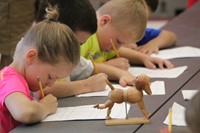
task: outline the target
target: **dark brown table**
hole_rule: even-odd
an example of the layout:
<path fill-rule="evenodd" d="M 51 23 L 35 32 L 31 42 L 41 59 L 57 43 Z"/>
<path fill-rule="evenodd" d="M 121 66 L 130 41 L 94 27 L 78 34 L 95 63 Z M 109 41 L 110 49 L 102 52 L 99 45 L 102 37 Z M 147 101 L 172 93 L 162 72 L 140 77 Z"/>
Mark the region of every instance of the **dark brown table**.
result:
<path fill-rule="evenodd" d="M 186 106 L 187 102 L 185 101 L 184 100 L 182 95 L 181 90 L 185 90 L 200 89 L 200 81 L 199 83 L 200 75 L 200 58 L 187 58 L 184 60 L 188 60 L 184 64 L 188 64 L 189 61 L 192 64 L 196 64 L 195 66 L 191 65 L 188 69 L 196 69 L 194 75 L 190 77 L 186 72 L 185 75 L 189 79 L 186 81 L 175 79 L 174 82 L 164 82 L 168 85 L 166 85 L 166 90 L 171 94 L 166 94 L 164 97 L 171 95 L 160 107 L 151 117 L 151 124 L 147 125 L 142 125 L 134 132 L 139 133 L 159 133 L 160 129 L 167 126 L 163 124 L 163 122 L 168 114 L 169 106 L 170 108 L 175 101 L 183 106 Z M 198 3 L 188 10 L 187 10 L 172 20 L 165 26 L 162 28 L 164 29 L 172 31 L 176 33 L 177 37 L 177 43 L 176 47 L 183 46 L 190 46 L 199 47 L 200 49 L 200 17 L 197 17 L 200 12 L 200 0 Z M 189 133 L 188 127 L 173 126 L 173 129 L 174 133 Z M 183 86 L 180 86 L 180 88 L 174 86 L 179 83 L 177 82 L 184 82 Z M 151 107 L 155 104 L 150 103 L 153 101 L 154 97 L 147 102 L 149 102 L 149 106 Z M 172 61 L 176 63 L 185 59 L 176 59 Z M 157 104 L 157 100 L 155 103 Z M 157 99 L 160 100 L 161 98 Z M 170 88 L 172 87 L 173 89 Z"/>
<path fill-rule="evenodd" d="M 167 127 L 167 125 L 164 125 L 163 122 L 168 114 L 168 111 L 169 109 L 173 104 L 175 102 L 185 107 L 187 107 L 186 106 L 188 102 L 183 99 L 182 90 L 200 90 L 200 81 L 199 83 L 200 75 L 200 69 L 182 88 L 172 95 L 172 96 L 155 114 L 151 118 L 151 124 L 142 126 L 139 129 L 136 133 L 148 133 L 146 132 L 153 133 L 159 133 L 159 130 L 164 127 L 168 128 Z M 186 127 L 176 126 L 172 126 L 173 133 L 190 133 L 188 128 Z"/>

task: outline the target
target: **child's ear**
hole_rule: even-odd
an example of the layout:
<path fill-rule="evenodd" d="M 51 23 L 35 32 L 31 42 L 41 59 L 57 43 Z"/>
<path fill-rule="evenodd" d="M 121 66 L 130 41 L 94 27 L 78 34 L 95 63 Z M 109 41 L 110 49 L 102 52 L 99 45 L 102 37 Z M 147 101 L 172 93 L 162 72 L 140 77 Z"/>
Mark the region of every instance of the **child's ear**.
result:
<path fill-rule="evenodd" d="M 37 59 L 38 55 L 38 51 L 37 53 L 36 49 L 31 49 L 27 52 L 26 56 L 26 60 L 28 64 L 31 64 Z"/>
<path fill-rule="evenodd" d="M 102 15 L 100 18 L 100 25 L 103 26 L 104 25 L 112 22 L 112 19 L 110 15 Z"/>

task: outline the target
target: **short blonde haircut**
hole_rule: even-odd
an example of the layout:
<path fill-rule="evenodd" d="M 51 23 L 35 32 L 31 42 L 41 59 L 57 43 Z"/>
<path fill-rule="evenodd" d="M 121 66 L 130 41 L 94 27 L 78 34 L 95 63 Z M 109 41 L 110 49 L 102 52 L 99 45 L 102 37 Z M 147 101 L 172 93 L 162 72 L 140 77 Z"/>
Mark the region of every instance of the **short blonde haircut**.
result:
<path fill-rule="evenodd" d="M 18 44 L 14 55 L 14 59 L 22 59 L 30 48 L 36 48 L 38 52 L 38 56 L 41 61 L 48 63 L 53 65 L 62 61 L 65 61 L 75 66 L 79 61 L 80 57 L 80 45 L 73 32 L 67 25 L 62 24 L 58 22 L 57 21 L 59 13 L 58 12 L 58 8 L 49 6 L 46 11 L 47 13 L 47 19 L 32 26 L 24 37 Z"/>
<path fill-rule="evenodd" d="M 134 41 L 138 42 L 137 41 L 141 40 L 144 35 L 147 23 L 148 17 L 148 10 L 146 4 L 144 0 L 110 0 L 110 1 L 106 3 L 101 7 L 97 10 L 97 12 L 99 16 L 106 15 L 106 14 L 111 16 L 113 25 L 114 25 L 120 30 L 126 29 L 130 29 L 131 32 L 134 40 Z"/>

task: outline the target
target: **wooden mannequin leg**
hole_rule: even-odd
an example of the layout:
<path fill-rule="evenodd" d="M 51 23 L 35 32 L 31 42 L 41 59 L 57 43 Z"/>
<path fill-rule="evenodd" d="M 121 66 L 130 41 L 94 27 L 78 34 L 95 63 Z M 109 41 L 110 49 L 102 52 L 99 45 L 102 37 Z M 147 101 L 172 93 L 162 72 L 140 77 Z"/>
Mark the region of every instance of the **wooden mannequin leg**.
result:
<path fill-rule="evenodd" d="M 109 105 L 107 112 L 107 116 L 106 119 L 111 119 L 110 115 L 111 113 L 112 108 L 114 104 L 113 102 L 111 105 L 110 103 L 110 107 Z"/>
<path fill-rule="evenodd" d="M 141 111 L 145 117 L 145 118 L 149 118 L 150 115 L 148 111 L 147 113 L 147 111 L 144 104 L 143 99 L 142 101 L 137 103 Z"/>

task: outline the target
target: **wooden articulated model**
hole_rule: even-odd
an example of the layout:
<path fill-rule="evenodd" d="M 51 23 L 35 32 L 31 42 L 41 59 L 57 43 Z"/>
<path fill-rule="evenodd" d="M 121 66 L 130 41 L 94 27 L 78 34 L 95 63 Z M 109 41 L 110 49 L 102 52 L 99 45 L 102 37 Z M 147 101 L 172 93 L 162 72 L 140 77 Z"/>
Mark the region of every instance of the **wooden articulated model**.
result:
<path fill-rule="evenodd" d="M 150 123 L 149 117 L 150 115 L 150 113 L 146 110 L 143 99 L 143 90 L 149 95 L 151 95 L 150 80 L 151 79 L 147 76 L 143 74 L 138 76 L 137 75 L 135 82 L 135 86 L 131 87 L 126 90 L 118 89 L 112 89 L 109 94 L 108 96 L 109 100 L 107 100 L 104 104 L 100 105 L 98 104 L 94 106 L 94 108 L 101 109 L 109 108 L 107 110 L 106 122 L 105 120 L 106 125 L 114 125 L 133 124 L 146 124 Z M 124 102 L 127 102 L 132 104 L 137 103 L 144 117 L 140 118 L 136 118 L 118 119 L 112 119 L 110 116 L 112 108 L 115 103 L 117 103 L 119 104 Z"/>

